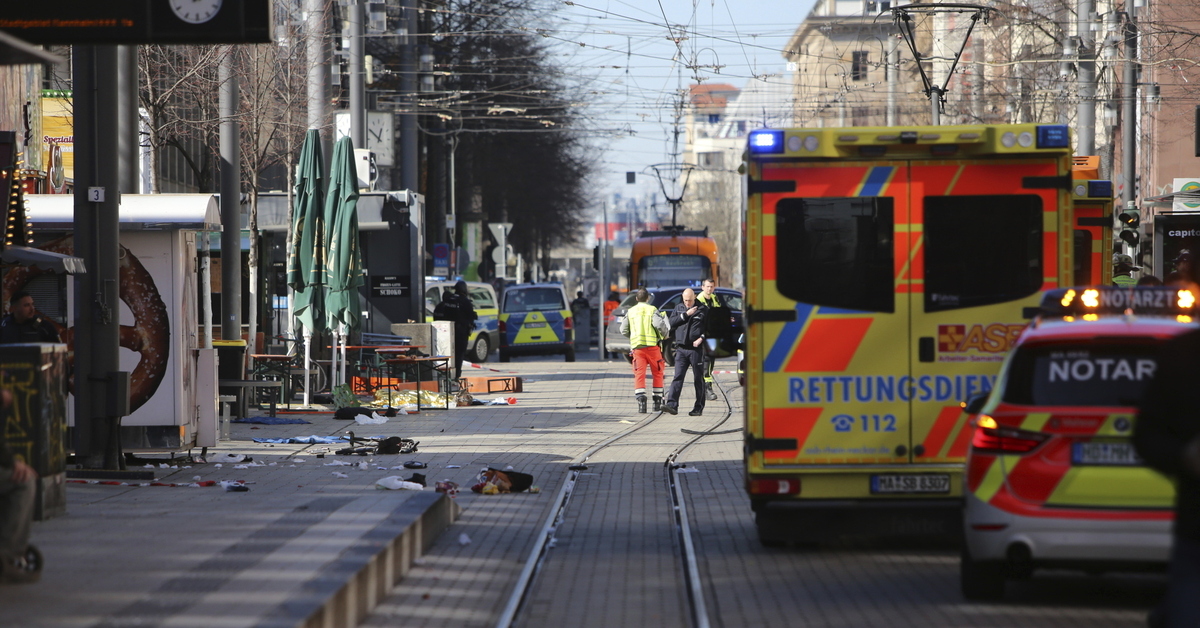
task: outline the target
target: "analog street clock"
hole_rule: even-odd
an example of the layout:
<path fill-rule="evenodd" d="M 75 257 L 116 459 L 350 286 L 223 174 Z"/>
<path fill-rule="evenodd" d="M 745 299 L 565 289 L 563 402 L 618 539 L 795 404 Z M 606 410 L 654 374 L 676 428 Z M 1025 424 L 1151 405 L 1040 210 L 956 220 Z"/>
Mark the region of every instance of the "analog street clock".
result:
<path fill-rule="evenodd" d="M 223 0 L 169 0 L 170 6 L 175 15 L 180 19 L 191 24 L 202 24 L 209 21 L 217 15 L 221 8 Z"/>

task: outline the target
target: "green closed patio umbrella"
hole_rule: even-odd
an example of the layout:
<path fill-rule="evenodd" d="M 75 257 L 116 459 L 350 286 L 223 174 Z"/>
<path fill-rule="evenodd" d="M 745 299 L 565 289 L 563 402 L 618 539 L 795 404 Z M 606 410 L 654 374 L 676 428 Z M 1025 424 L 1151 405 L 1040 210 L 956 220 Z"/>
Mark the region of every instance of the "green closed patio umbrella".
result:
<path fill-rule="evenodd" d="M 357 205 L 359 196 L 353 144 L 350 138 L 344 137 L 335 144 L 330 163 L 329 184 L 324 207 L 324 218 L 328 231 L 328 268 L 325 287 L 325 312 L 327 328 L 334 332 L 340 345 L 340 368 L 335 368 L 333 373 L 340 373 L 339 383 L 345 383 L 346 351 L 346 340 L 350 332 L 360 325 L 360 309 L 359 288 L 363 285 L 362 258 L 359 235 Z"/>
<path fill-rule="evenodd" d="M 327 239 L 323 207 L 324 189 L 324 167 L 318 130 L 311 129 L 307 132 L 301 151 L 294 190 L 291 240 L 287 265 L 287 283 L 293 291 L 293 315 L 297 333 L 305 338 L 305 370 L 311 371 L 311 340 L 313 333 L 327 329 L 323 308 L 325 285 Z M 305 376 L 304 402 L 307 406 L 310 400 L 309 377 Z"/>

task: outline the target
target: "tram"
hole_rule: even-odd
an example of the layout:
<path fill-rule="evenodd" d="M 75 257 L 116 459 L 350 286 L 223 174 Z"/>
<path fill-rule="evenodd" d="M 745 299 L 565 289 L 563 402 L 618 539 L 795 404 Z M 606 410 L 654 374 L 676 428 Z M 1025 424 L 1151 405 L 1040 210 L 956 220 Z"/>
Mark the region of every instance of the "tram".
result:
<path fill-rule="evenodd" d="M 633 242 L 630 263 L 630 289 L 691 285 L 699 286 L 704 279 L 712 279 L 720 286 L 718 252 L 715 240 L 708 235 L 708 229 L 698 230 L 688 230 L 680 227 L 644 232 Z"/>

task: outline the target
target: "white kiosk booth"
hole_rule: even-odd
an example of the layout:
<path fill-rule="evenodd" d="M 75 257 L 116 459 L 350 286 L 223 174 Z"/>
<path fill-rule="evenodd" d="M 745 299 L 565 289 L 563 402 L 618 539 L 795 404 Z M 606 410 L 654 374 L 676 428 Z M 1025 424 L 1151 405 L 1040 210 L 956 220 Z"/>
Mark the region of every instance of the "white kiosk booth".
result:
<path fill-rule="evenodd" d="M 221 231 L 218 196 L 209 194 L 177 194 L 133 195 L 122 195 L 120 207 L 120 321 L 121 369 L 130 372 L 130 415 L 122 419 L 121 441 L 123 450 L 180 450 L 200 446 L 215 446 L 217 438 L 217 375 L 215 350 L 201 348 L 198 237 L 201 232 Z M 73 195 L 26 195 L 26 204 L 37 248 L 60 253 L 73 253 Z M 40 304 L 42 295 L 65 295 L 63 341 L 72 344 L 74 293 L 66 276 L 19 268 L 3 278 L 4 295 L 17 290 L 28 290 Z M 74 423 L 73 395 L 69 395 L 68 426 Z"/>

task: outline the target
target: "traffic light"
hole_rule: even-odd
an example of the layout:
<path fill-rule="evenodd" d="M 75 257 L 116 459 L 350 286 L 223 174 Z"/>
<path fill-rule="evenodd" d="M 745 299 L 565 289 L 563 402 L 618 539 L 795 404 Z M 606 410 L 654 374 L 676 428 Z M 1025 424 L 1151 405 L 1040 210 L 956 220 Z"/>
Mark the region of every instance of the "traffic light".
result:
<path fill-rule="evenodd" d="M 598 245 L 593 248 L 593 269 L 599 270 L 600 266 L 600 246 Z"/>
<path fill-rule="evenodd" d="M 1131 207 L 1120 213 L 1117 218 L 1122 225 L 1122 230 L 1119 236 L 1121 240 L 1125 242 L 1131 247 L 1135 248 L 1139 245 L 1140 237 L 1137 230 L 1140 224 L 1140 212 L 1135 208 Z"/>

